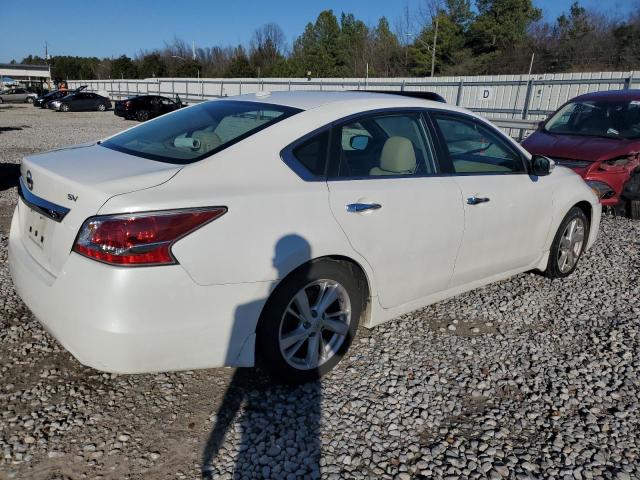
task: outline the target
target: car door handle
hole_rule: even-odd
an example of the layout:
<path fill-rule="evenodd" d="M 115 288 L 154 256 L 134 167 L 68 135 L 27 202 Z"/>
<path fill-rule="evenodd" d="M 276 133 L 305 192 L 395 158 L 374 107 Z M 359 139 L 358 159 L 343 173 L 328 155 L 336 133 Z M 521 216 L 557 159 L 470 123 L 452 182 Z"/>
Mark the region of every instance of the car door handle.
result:
<path fill-rule="evenodd" d="M 354 203 L 350 204 L 347 204 L 346 207 L 347 212 L 352 213 L 356 213 L 365 211 L 370 210 L 376 210 L 382 207 L 380 204 L 374 203 Z"/>
<path fill-rule="evenodd" d="M 470 205 L 476 205 L 481 203 L 485 203 L 490 201 L 490 199 L 486 197 L 478 197 L 472 196 L 467 198 L 467 204 Z"/>

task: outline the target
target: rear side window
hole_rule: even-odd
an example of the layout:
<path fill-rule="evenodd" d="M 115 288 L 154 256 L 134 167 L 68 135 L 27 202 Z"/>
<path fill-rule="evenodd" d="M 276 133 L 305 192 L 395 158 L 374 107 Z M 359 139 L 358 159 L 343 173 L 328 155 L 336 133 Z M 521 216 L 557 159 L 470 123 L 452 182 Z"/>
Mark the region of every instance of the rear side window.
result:
<path fill-rule="evenodd" d="M 293 156 L 310 172 L 315 176 L 320 177 L 324 177 L 327 158 L 327 151 L 329 139 L 329 131 L 329 130 L 312 137 L 293 149 Z"/>
<path fill-rule="evenodd" d="M 163 162 L 179 164 L 190 164 L 220 151 L 246 138 L 255 133 L 301 111 L 294 108 L 255 102 L 220 100 L 200 104 L 189 108 L 179 110 L 171 114 L 119 134 L 102 143 L 103 146 L 126 153 Z"/>
<path fill-rule="evenodd" d="M 336 127 L 336 134 L 341 142 L 337 146 L 330 175 L 333 178 L 378 178 L 388 176 L 418 176 L 435 174 L 435 164 L 432 146 L 424 128 L 420 114 L 411 112 L 403 113 L 392 112 L 363 117 L 355 121 Z"/>

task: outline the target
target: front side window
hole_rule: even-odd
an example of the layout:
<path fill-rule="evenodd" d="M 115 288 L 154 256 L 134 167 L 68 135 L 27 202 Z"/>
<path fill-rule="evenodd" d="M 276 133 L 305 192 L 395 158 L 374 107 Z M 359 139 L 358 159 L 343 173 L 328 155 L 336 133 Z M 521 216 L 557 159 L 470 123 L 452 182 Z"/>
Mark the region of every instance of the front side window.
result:
<path fill-rule="evenodd" d="M 473 174 L 526 173 L 525 166 L 519 154 L 500 136 L 475 120 L 440 114 L 434 114 L 435 120 L 446 145 L 455 173 Z"/>
<path fill-rule="evenodd" d="M 572 102 L 564 106 L 547 121 L 544 128 L 547 132 L 559 135 L 572 135 L 630 139 L 640 139 L 640 101 L 636 100 L 629 101 L 582 101 Z"/>
<path fill-rule="evenodd" d="M 336 148 L 336 157 L 333 161 L 331 176 L 335 178 L 401 176 L 428 175 L 435 173 L 434 155 L 419 113 L 386 113 L 369 116 L 336 127 L 336 136 L 340 141 Z"/>
<path fill-rule="evenodd" d="M 293 108 L 254 102 L 220 100 L 203 103 L 189 108 L 179 110 L 168 116 L 163 116 L 153 122 L 146 123 L 117 135 L 102 143 L 103 146 L 126 153 L 167 163 L 186 164 L 195 162 L 213 154 L 231 145 L 300 111 Z"/>

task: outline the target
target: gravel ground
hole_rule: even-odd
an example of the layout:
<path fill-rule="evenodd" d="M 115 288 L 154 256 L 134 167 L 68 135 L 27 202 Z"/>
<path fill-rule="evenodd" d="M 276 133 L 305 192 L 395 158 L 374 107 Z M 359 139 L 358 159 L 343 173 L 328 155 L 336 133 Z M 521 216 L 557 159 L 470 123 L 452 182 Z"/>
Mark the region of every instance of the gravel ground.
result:
<path fill-rule="evenodd" d="M 7 231 L 0 233 L 0 478 L 59 479 L 199 478 L 202 467 L 210 478 L 425 478 L 499 478 L 625 479 L 640 478 L 640 359 L 640 308 L 639 299 L 640 222 L 608 217 L 603 220 L 599 240 L 570 278 L 553 282 L 533 273 L 522 275 L 437 304 L 371 330 L 361 330 L 347 358 L 321 382 L 295 388 L 274 386 L 252 369 L 225 369 L 136 376 L 107 375 L 81 366 L 44 331 L 15 294 L 6 267 Z M 131 124 L 108 114 L 59 114 L 18 107 L 0 107 L 0 161 L 17 162 L 24 153 L 95 139 Z M 10 206 L 16 201 L 13 189 L 2 192 L 1 200 Z M 2 131 L 7 126 L 23 130 Z"/>

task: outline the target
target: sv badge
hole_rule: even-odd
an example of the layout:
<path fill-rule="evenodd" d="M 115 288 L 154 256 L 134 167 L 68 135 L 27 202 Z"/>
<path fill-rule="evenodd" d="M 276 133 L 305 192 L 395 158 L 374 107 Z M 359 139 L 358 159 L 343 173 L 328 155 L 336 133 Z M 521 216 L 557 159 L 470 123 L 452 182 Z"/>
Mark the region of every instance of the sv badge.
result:
<path fill-rule="evenodd" d="M 78 197 L 77 195 L 69 194 L 67 196 L 68 200 L 74 201 L 75 202 L 77 201 Z"/>

